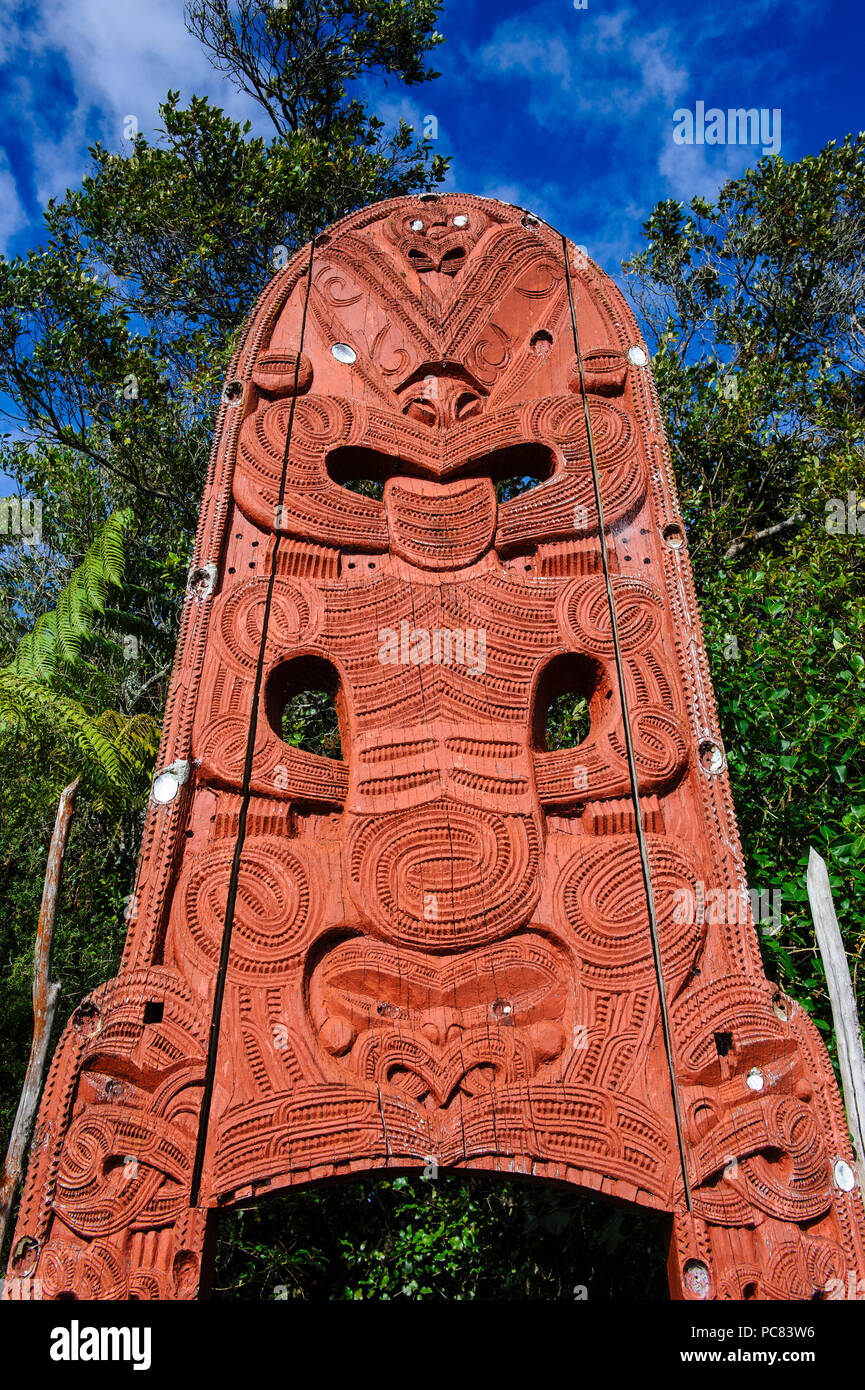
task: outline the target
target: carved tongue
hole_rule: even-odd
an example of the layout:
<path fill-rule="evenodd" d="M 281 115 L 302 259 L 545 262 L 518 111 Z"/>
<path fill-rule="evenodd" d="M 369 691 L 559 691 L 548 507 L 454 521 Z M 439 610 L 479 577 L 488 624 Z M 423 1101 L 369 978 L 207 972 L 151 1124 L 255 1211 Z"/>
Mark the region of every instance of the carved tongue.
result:
<path fill-rule="evenodd" d="M 385 486 L 384 498 L 388 519 L 391 551 L 412 564 L 427 569 L 456 569 L 466 567 L 481 557 L 490 546 L 495 531 L 497 512 L 495 493 L 490 479 L 470 479 L 448 484 L 433 483 L 415 479 L 390 479 Z"/>

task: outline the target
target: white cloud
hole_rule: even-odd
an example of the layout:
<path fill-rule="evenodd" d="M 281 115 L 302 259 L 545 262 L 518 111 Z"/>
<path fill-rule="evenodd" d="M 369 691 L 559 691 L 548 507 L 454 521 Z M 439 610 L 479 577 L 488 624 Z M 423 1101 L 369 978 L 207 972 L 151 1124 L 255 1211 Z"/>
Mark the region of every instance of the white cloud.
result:
<path fill-rule="evenodd" d="M 668 142 L 664 145 L 658 163 L 658 170 L 666 182 L 669 195 L 679 200 L 688 202 L 697 196 L 712 200 L 720 187 L 727 179 L 738 177 L 748 166 L 756 163 L 761 153 L 747 147 L 732 145 L 711 147 L 692 145 L 677 145 L 672 141 L 672 122 Z"/>
<path fill-rule="evenodd" d="M 19 129 L 30 145 L 36 196 L 42 203 L 80 182 L 88 145 L 99 139 L 112 151 L 122 148 L 124 117 L 134 114 L 142 131 L 151 134 L 158 124 L 158 106 L 170 87 L 180 88 L 184 98 L 195 92 L 210 97 L 235 117 L 255 119 L 257 107 L 212 69 L 201 46 L 185 28 L 181 0 L 148 0 L 146 5 L 126 5 L 113 0 L 40 0 L 36 5 L 20 6 L 4 20 L 2 61 L 14 72 Z M 68 72 L 68 87 L 58 76 Z"/>
<path fill-rule="evenodd" d="M 381 96 L 376 100 L 374 93 L 364 94 L 376 116 L 384 122 L 385 130 L 381 133 L 385 138 L 395 131 L 402 120 L 414 129 L 414 138 L 419 141 L 425 138 L 425 129 L 429 127 L 433 154 L 446 152 L 448 145 L 442 100 L 436 101 L 434 88 L 426 96 L 425 105 L 407 96 Z M 426 127 L 430 118 L 434 118 L 436 126 Z"/>
<path fill-rule="evenodd" d="M 567 6 L 543 2 L 497 24 L 477 55 L 463 54 L 464 61 L 474 59 L 487 101 L 518 103 L 532 140 L 557 140 L 562 156 L 562 180 L 543 189 L 513 184 L 502 151 L 490 151 L 485 192 L 522 204 L 566 227 L 608 271 L 634 247 L 638 225 L 660 197 L 714 197 L 722 184 L 758 162 L 760 149 L 738 146 L 708 148 L 673 144 L 673 111 L 701 99 L 714 103 L 714 94 L 703 89 L 723 71 L 724 86 L 744 88 L 739 105 L 762 105 L 751 92 L 784 69 L 768 49 L 737 41 L 755 25 L 769 22 L 787 0 L 749 0 L 749 4 L 714 7 L 708 26 L 704 7 L 682 13 L 680 24 L 658 24 L 657 16 L 626 2 L 606 12 L 587 10 L 571 15 Z M 804 18 L 804 0 L 790 0 L 791 7 Z M 591 169 L 591 187 L 586 186 L 581 175 L 583 165 Z M 502 98 L 502 78 L 513 84 Z"/>
<path fill-rule="evenodd" d="M 559 89 L 568 90 L 571 84 L 571 56 L 565 43 L 561 38 L 551 38 L 530 26 L 521 27 L 520 21 L 508 21 L 497 30 L 490 42 L 482 47 L 478 55 L 479 62 L 486 72 L 502 74 L 523 73 L 533 78 L 547 79 L 551 77 L 558 79 Z"/>
<path fill-rule="evenodd" d="M 632 11 L 626 7 L 611 14 L 599 14 L 595 19 L 595 41 L 598 53 L 602 53 L 621 48 L 624 41 L 624 25 L 632 16 Z"/>
<path fill-rule="evenodd" d="M 27 225 L 28 217 L 19 195 L 15 179 L 4 151 L 0 148 L 0 251 L 5 251 L 12 237 Z"/>
<path fill-rule="evenodd" d="M 497 200 L 503 203 L 527 208 L 535 214 L 538 210 L 532 205 L 529 209 L 529 204 L 525 199 L 531 195 L 526 194 L 519 184 L 512 182 L 493 182 L 481 186 L 480 196 Z"/>
<path fill-rule="evenodd" d="M 583 121 L 587 115 L 625 124 L 630 117 L 660 102 L 669 103 L 687 87 L 688 72 L 678 52 L 674 35 L 665 27 L 642 33 L 635 11 L 626 6 L 610 14 L 577 13 L 564 29 L 558 16 L 545 27 L 538 19 L 512 18 L 502 22 L 476 56 L 480 73 L 487 77 L 521 77 L 528 83 L 527 113 L 542 126 L 553 129 Z"/>
<path fill-rule="evenodd" d="M 797 28 L 815 23 L 820 9 L 812 0 L 746 0 L 746 3 L 695 6 L 693 17 L 698 19 L 699 41 L 712 50 L 716 59 L 723 56 L 716 46 L 716 39 L 740 36 L 749 29 L 767 25 L 779 11 L 791 26 Z M 738 45 L 733 62 L 737 64 L 742 54 L 742 50 Z"/>
<path fill-rule="evenodd" d="M 640 73 L 640 94 L 642 103 L 657 98 L 670 102 L 686 87 L 689 73 L 673 53 L 671 36 L 667 30 L 659 30 L 633 40 L 629 46 L 629 52 Z"/>

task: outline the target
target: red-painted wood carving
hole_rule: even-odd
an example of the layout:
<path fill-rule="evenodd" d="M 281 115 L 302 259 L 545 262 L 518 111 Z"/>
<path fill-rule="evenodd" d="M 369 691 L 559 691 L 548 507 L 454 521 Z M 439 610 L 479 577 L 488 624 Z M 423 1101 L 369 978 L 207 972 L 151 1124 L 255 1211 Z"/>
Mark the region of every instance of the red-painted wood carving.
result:
<path fill-rule="evenodd" d="M 42 1298 L 192 1298 L 203 1285 L 212 1213 L 295 1184 L 378 1169 L 439 1165 L 539 1176 L 671 1214 L 670 1281 L 675 1298 L 812 1299 L 865 1274 L 862 1206 L 830 1063 L 805 1013 L 763 977 L 689 568 L 652 377 L 633 319 L 613 285 L 576 249 L 530 215 L 494 201 L 451 195 L 383 203 L 345 219 L 278 273 L 256 306 L 224 396 L 121 973 L 74 1012 L 47 1084 L 12 1256 L 12 1291 L 38 1279 Z M 284 741 L 280 714 L 292 693 L 321 685 L 336 694 L 342 757 L 319 757 Z M 569 689 L 588 698 L 592 726 L 578 747 L 547 751 L 543 737 L 549 701 Z"/>

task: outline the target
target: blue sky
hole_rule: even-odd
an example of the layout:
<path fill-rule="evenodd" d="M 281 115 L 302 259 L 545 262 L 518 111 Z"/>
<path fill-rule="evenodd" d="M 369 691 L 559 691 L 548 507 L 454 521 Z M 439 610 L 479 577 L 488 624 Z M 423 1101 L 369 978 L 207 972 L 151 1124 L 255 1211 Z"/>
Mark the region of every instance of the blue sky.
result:
<path fill-rule="evenodd" d="M 783 156 L 795 159 L 864 124 L 861 96 L 862 0 L 725 0 L 707 5 L 705 0 L 588 0 L 585 10 L 568 0 L 446 0 L 439 25 L 447 40 L 435 57 L 441 80 L 403 93 L 391 89 L 377 104 L 386 120 L 403 114 L 419 127 L 427 114 L 438 117 L 438 149 L 455 157 L 449 186 L 526 205 L 581 244 L 611 273 L 639 243 L 641 222 L 659 198 L 711 194 L 724 179 L 759 159 L 756 146 L 674 144 L 673 112 L 683 106 L 780 108 Z M 254 108 L 210 68 L 204 55 L 182 25 L 182 0 L 32 0 L 7 2 L 0 38 L 0 131 L 0 249 L 16 254 L 41 241 L 40 210 L 47 198 L 78 182 L 87 164 L 86 147 L 96 138 L 120 150 L 124 117 L 133 113 L 145 132 L 157 123 L 157 103 L 169 86 L 206 94 L 237 116 L 254 115 Z"/>

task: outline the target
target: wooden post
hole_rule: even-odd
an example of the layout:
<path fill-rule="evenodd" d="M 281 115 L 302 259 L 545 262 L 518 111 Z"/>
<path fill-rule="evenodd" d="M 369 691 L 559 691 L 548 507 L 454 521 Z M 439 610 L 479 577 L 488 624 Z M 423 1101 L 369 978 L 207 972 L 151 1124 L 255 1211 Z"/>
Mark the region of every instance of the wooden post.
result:
<path fill-rule="evenodd" d="M 33 984 L 34 1029 L 27 1070 L 0 1182 L 0 1249 L 4 1243 L 9 1214 L 20 1180 L 41 1091 L 47 1054 L 60 988 L 59 982 L 49 982 L 49 976 L 55 917 L 63 861 L 78 783 L 77 779 L 63 790 L 59 802 L 47 865 L 35 945 Z"/>
<path fill-rule="evenodd" d="M 852 1136 L 856 1159 L 857 1179 L 861 1190 L 865 1195 L 865 1059 L 855 997 L 846 954 L 834 907 L 827 867 L 823 858 L 811 847 L 807 873 L 807 886 L 818 946 L 824 966 L 831 1004 L 848 1126 Z"/>

